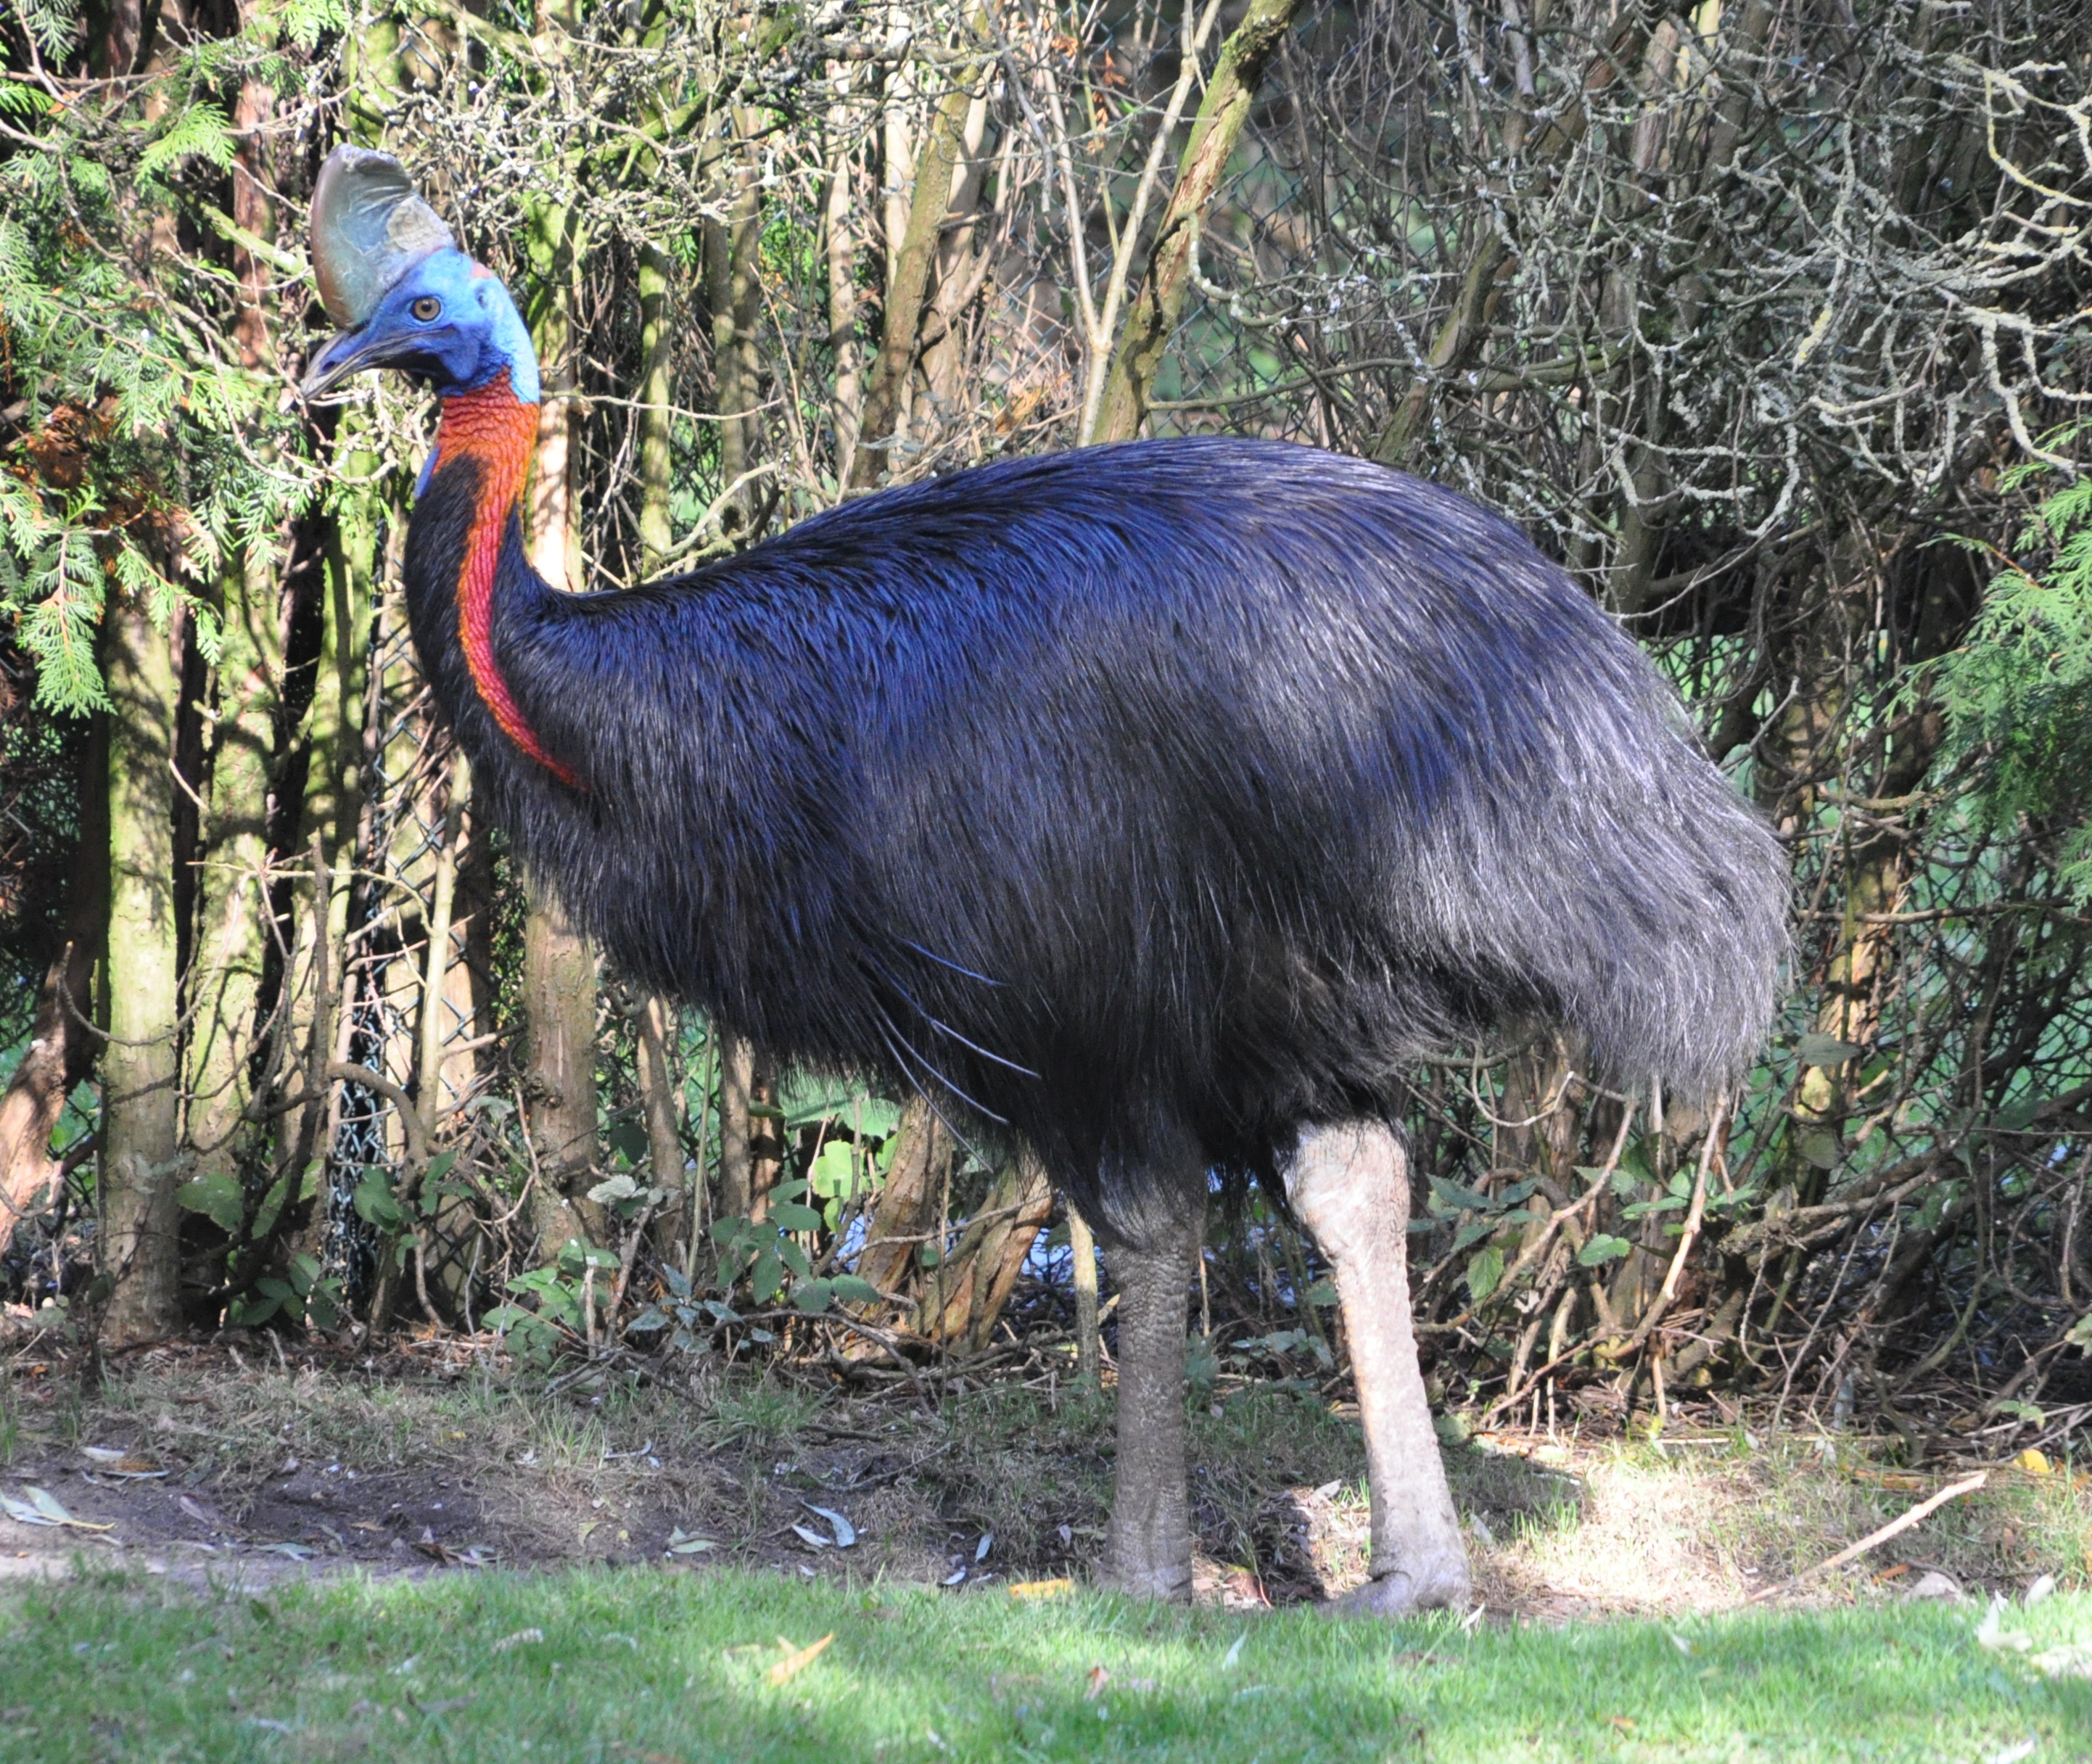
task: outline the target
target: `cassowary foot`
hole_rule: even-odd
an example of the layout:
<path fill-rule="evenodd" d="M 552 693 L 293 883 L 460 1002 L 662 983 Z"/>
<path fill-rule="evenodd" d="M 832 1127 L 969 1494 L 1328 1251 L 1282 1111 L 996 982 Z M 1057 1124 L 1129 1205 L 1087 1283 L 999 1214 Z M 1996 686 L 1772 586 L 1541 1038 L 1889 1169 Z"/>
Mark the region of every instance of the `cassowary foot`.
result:
<path fill-rule="evenodd" d="M 1454 1559 L 1429 1561 L 1416 1568 L 1397 1568 L 1316 1607 L 1330 1617 L 1392 1619 L 1428 1610 L 1464 1608 L 1471 1595 L 1471 1581 L 1464 1557 Z"/>

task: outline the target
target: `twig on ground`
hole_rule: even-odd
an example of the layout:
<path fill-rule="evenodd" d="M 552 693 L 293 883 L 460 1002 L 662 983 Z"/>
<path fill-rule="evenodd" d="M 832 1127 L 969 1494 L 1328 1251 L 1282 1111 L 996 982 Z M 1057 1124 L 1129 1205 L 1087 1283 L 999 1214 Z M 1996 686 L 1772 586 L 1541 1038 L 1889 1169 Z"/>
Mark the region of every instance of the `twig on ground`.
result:
<path fill-rule="evenodd" d="M 1746 1602 L 1757 1602 L 1796 1588 L 1818 1576 L 1846 1564 L 1917 1524 L 1951 1500 L 1983 1486 L 1987 1481 L 1988 1471 L 1979 1471 L 1939 1490 L 1879 1529 L 1815 1565 L 1771 1587 L 1760 1589 Z"/>

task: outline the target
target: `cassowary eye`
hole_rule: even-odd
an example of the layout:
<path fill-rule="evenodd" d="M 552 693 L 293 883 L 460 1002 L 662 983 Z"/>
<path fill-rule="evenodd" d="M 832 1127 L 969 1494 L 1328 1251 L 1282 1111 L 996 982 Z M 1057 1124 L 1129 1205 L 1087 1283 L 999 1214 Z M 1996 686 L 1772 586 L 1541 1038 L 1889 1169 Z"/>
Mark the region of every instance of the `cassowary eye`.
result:
<path fill-rule="evenodd" d="M 417 320 L 426 322 L 434 320 L 442 310 L 440 300 L 432 296 L 426 296 L 414 300 L 410 309 L 413 314 Z"/>

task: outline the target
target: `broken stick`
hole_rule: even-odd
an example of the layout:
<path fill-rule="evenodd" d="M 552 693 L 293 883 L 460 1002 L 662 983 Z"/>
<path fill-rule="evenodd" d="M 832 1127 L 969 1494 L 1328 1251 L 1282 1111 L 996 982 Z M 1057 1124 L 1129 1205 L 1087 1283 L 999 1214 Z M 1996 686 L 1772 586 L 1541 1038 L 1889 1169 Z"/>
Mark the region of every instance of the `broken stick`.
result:
<path fill-rule="evenodd" d="M 1951 1500 L 1982 1486 L 1987 1480 L 1987 1471 L 1980 1471 L 1939 1490 L 1880 1528 L 1820 1563 L 1776 1585 L 1759 1589 L 1747 1602 L 1755 1602 L 1794 1589 L 1819 1575 L 1843 1566 L 1917 1524 Z"/>

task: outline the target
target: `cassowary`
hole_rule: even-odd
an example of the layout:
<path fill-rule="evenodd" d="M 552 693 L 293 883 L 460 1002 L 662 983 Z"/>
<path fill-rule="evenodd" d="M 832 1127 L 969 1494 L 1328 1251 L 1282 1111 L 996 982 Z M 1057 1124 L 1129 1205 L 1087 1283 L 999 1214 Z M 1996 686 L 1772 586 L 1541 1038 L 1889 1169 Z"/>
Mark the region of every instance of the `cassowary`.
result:
<path fill-rule="evenodd" d="M 407 534 L 404 587 L 420 664 L 522 862 L 629 971 L 792 1062 L 875 1073 L 1035 1152 L 1104 1235 L 1119 1287 L 1117 1468 L 1105 1571 L 1122 1586 L 1179 1598 L 1191 1582 L 1182 1390 L 1186 1303 L 1212 1172 L 1251 1174 L 1277 1186 L 1332 1265 L 1357 1377 L 1372 1498 L 1372 1578 L 1355 1605 L 1390 1612 L 1463 1598 L 1468 1571 L 1419 1373 L 1405 1270 L 1409 1182 L 1393 1103 L 1409 1061 L 1506 1026 L 1555 1023 L 1581 1034 L 1597 1072 L 1701 1092 L 1733 1076 L 1766 1031 L 1784 946 L 1785 865 L 1777 841 L 1695 748 L 1672 693 L 1593 603 L 1509 525 L 1462 496 L 1368 463 L 1287 444 L 1165 440 L 997 463 L 846 504 L 731 559 L 620 593 L 555 593 L 527 561 L 520 503 L 534 448 L 539 375 L 525 329 L 500 282 L 459 251 L 392 159 L 342 147 L 323 169 L 312 218 L 315 270 L 338 335 L 313 362 L 309 395 L 362 369 L 400 368 L 433 387 L 443 413 Z"/>

